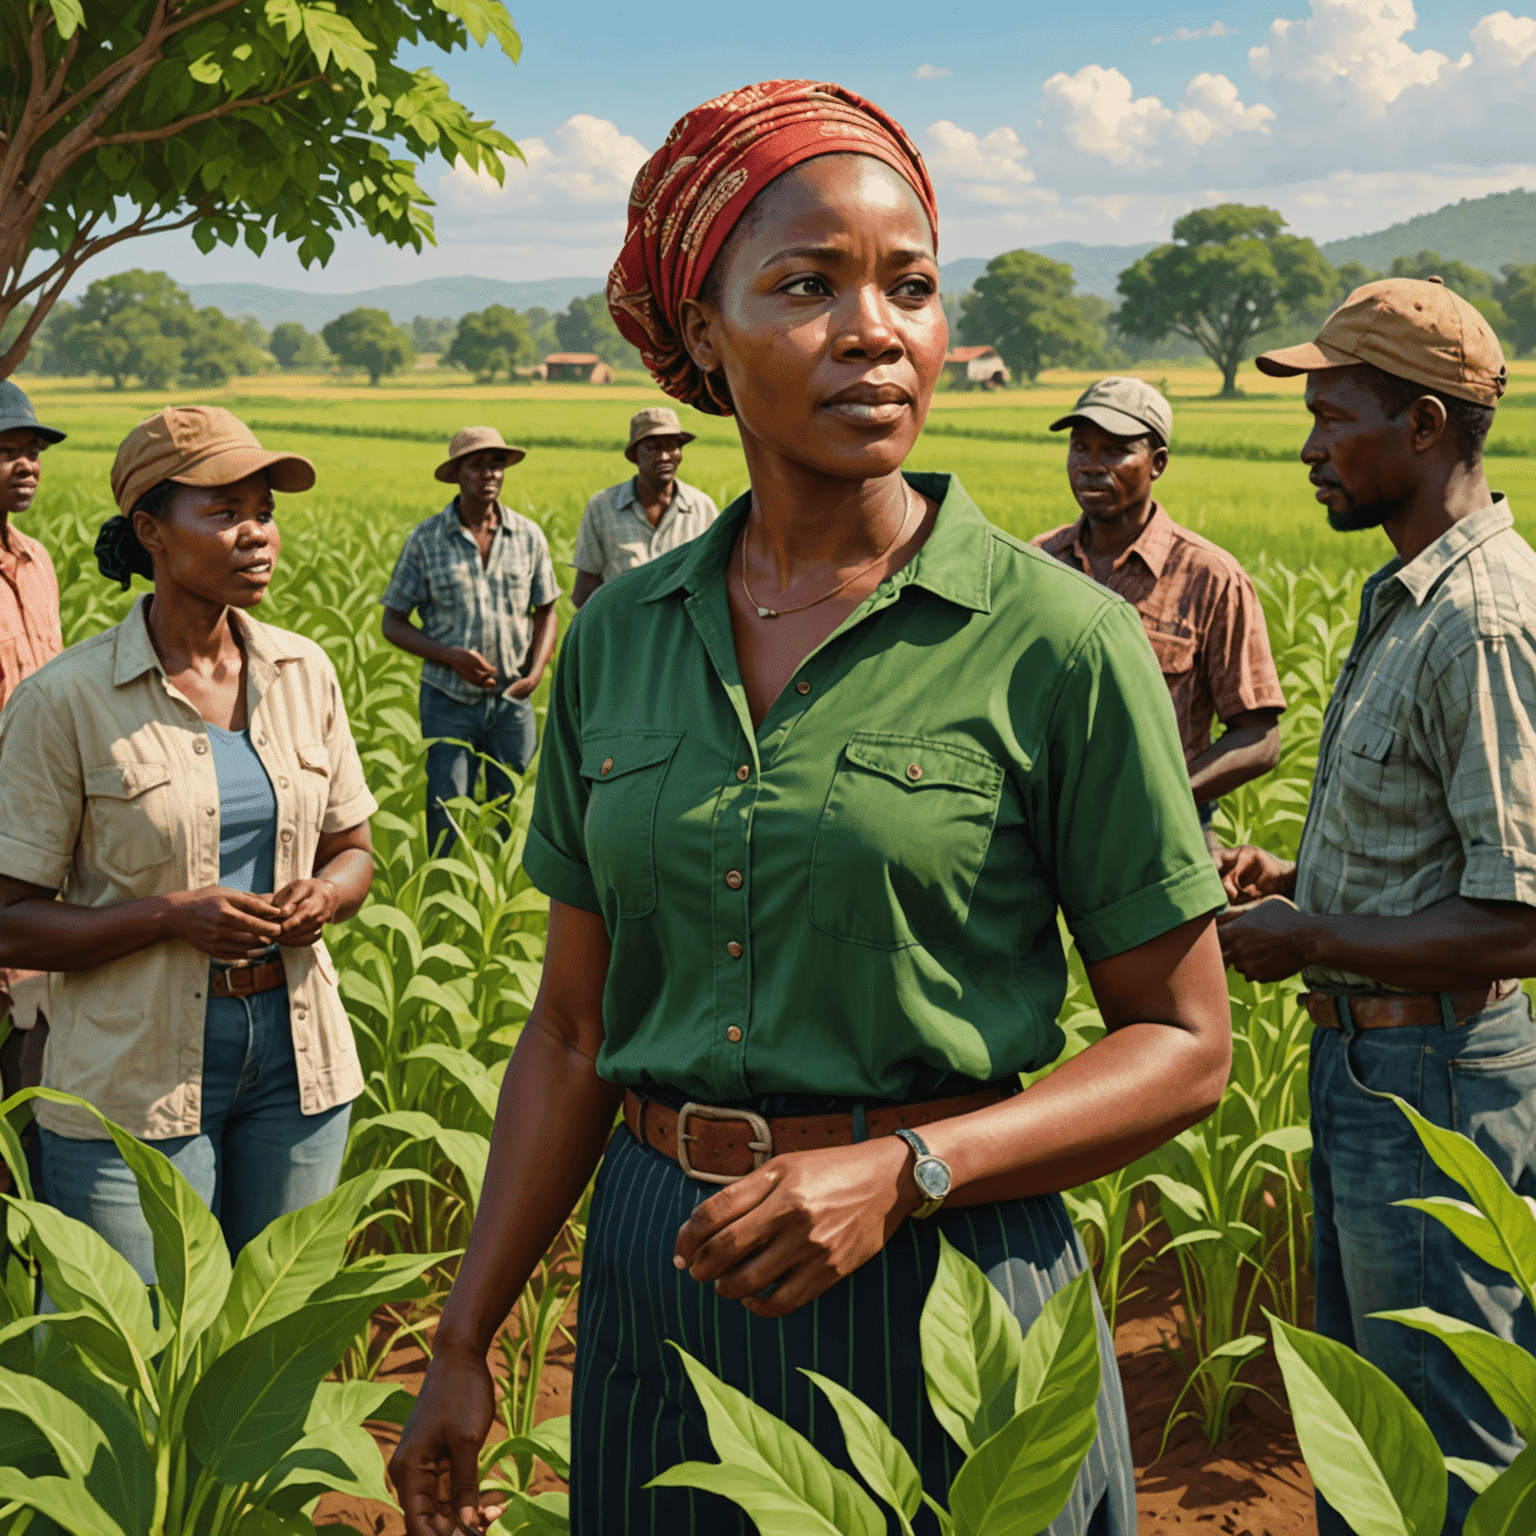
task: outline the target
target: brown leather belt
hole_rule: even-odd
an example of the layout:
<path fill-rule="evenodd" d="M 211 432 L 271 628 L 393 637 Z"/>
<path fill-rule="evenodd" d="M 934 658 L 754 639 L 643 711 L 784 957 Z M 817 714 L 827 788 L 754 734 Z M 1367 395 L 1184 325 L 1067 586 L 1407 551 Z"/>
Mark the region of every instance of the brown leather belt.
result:
<path fill-rule="evenodd" d="M 678 1162 L 691 1178 L 707 1183 L 729 1184 L 748 1174 L 777 1153 L 854 1145 L 854 1119 L 850 1112 L 769 1118 L 747 1111 L 690 1103 L 678 1111 L 625 1090 L 624 1122 L 632 1134 L 656 1151 Z M 870 1108 L 865 1116 L 865 1140 L 888 1135 L 901 1128 L 916 1128 L 985 1108 L 1011 1097 L 1016 1090 L 1010 1086 L 997 1086 L 964 1095 L 905 1105 Z"/>
<path fill-rule="evenodd" d="M 240 966 L 211 970 L 209 989 L 211 995 L 216 997 L 249 996 L 273 990 L 286 984 L 286 973 L 282 960 L 276 959 L 253 966 Z"/>
<path fill-rule="evenodd" d="M 1349 994 L 1349 1004 L 1355 1027 L 1364 1030 L 1442 1025 L 1443 1021 L 1441 994 Z M 1480 988 L 1451 993 L 1449 997 L 1456 1025 L 1462 1024 L 1496 1002 L 1508 997 L 1519 986 L 1518 982 L 1507 981 Z M 1332 1029 L 1342 1029 L 1337 1007 L 1338 995 L 1324 992 L 1301 993 L 1301 1000 L 1316 1026 Z"/>

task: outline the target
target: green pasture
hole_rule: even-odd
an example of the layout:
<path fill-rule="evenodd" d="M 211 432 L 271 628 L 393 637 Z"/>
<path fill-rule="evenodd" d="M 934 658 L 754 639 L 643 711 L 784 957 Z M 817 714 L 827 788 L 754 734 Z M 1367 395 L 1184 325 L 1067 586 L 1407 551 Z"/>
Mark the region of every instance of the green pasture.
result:
<path fill-rule="evenodd" d="M 630 413 L 665 398 L 649 386 L 481 386 L 426 370 L 378 390 L 325 376 L 265 375 L 204 398 L 227 405 L 249 420 L 267 446 L 292 448 L 313 457 L 321 474 L 316 490 L 283 512 L 364 518 L 386 544 L 443 503 L 448 494 L 430 475 L 449 436 L 458 426 L 486 421 L 529 448 L 529 457 L 508 473 L 506 499 L 547 526 L 559 554 L 588 495 L 630 472 L 620 453 Z M 1250 376 L 1250 397 L 1236 402 L 1211 399 L 1212 373 L 1186 367 L 1157 377 L 1175 405 L 1174 456 L 1159 493 L 1175 518 L 1229 549 L 1248 566 L 1264 557 L 1296 569 L 1312 564 L 1331 577 L 1383 562 L 1390 550 L 1380 533 L 1344 536 L 1329 532 L 1295 455 L 1307 428 L 1299 389 Z M 1064 445 L 1047 427 L 1071 402 L 1087 376 L 1061 373 L 1034 389 L 939 395 L 910 465 L 957 473 L 995 523 L 1027 538 L 1075 515 L 1063 470 Z M 28 379 L 40 408 L 72 436 L 48 455 L 46 480 L 108 505 L 107 475 L 117 442 L 134 422 L 169 401 L 158 395 Z M 1509 495 L 1521 530 L 1536 542 L 1536 364 L 1522 364 L 1490 438 L 1490 479 Z M 732 422 L 683 411 L 698 439 L 687 451 L 683 475 L 723 503 L 745 487 L 745 468 Z M 45 539 L 46 496 L 31 521 Z"/>

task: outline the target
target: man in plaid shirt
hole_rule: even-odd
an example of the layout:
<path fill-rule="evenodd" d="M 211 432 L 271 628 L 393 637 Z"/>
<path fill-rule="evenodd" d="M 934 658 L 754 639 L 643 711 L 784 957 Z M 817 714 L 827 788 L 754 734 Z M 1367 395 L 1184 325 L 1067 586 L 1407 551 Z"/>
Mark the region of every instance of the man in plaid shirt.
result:
<path fill-rule="evenodd" d="M 428 742 L 427 830 L 430 849 L 445 852 L 455 837 L 444 801 L 473 793 L 481 757 L 485 758 L 487 798 L 516 792 L 509 771 L 524 774 L 537 746 L 536 722 L 530 699 L 554 650 L 557 632 L 555 604 L 559 591 L 545 535 L 536 523 L 502 506 L 498 499 L 506 468 L 526 456 L 491 427 L 470 427 L 456 433 L 435 478 L 459 486 L 458 494 L 437 514 L 417 526 L 408 537 L 383 598 L 385 639 L 423 660 L 420 712 L 422 735 Z M 421 627 L 410 622 L 412 610 L 420 611 Z"/>

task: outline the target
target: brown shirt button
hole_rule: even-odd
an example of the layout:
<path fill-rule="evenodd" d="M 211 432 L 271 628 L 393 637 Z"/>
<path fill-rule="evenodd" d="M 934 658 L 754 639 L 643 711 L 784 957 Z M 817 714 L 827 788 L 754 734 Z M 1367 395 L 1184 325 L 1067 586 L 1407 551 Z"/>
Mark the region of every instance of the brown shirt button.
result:
<path fill-rule="evenodd" d="M 808 681 L 802 680 L 796 684 L 796 690 L 801 695 L 807 695 L 810 691 L 811 686 Z"/>
<path fill-rule="evenodd" d="M 605 759 L 601 765 L 599 771 L 601 775 L 606 776 L 611 772 L 614 765 L 614 759 L 610 756 Z"/>
<path fill-rule="evenodd" d="M 208 741 L 201 739 L 197 739 L 193 744 L 194 753 L 203 754 L 209 751 Z"/>
<path fill-rule="evenodd" d="M 741 765 L 736 772 L 738 779 L 745 782 L 750 776 L 750 765 Z"/>
<path fill-rule="evenodd" d="M 740 958 L 744 952 L 743 947 L 738 941 L 731 941 L 726 944 L 727 953 L 733 958 Z"/>
<path fill-rule="evenodd" d="M 732 1043 L 739 1043 L 742 1038 L 742 1030 L 736 1026 L 732 1026 L 727 1029 L 727 1039 Z"/>
<path fill-rule="evenodd" d="M 206 814 L 211 817 L 215 816 L 217 813 L 216 807 L 210 806 L 205 808 Z"/>
<path fill-rule="evenodd" d="M 923 770 L 919 764 L 913 763 L 906 770 L 908 778 L 915 782 L 923 777 Z"/>
<path fill-rule="evenodd" d="M 740 871 L 732 870 L 725 875 L 725 881 L 729 888 L 733 890 L 739 890 L 743 884 L 743 877 Z"/>

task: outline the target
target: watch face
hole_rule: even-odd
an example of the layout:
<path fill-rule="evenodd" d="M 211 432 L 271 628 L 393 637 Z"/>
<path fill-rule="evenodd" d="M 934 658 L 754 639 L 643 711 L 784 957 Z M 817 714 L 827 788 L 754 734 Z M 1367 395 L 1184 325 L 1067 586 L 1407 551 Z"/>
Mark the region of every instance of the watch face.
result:
<path fill-rule="evenodd" d="M 935 1157 L 926 1157 L 917 1161 L 913 1171 L 915 1180 L 923 1193 L 930 1199 L 944 1199 L 949 1192 L 953 1178 L 947 1164 Z"/>

